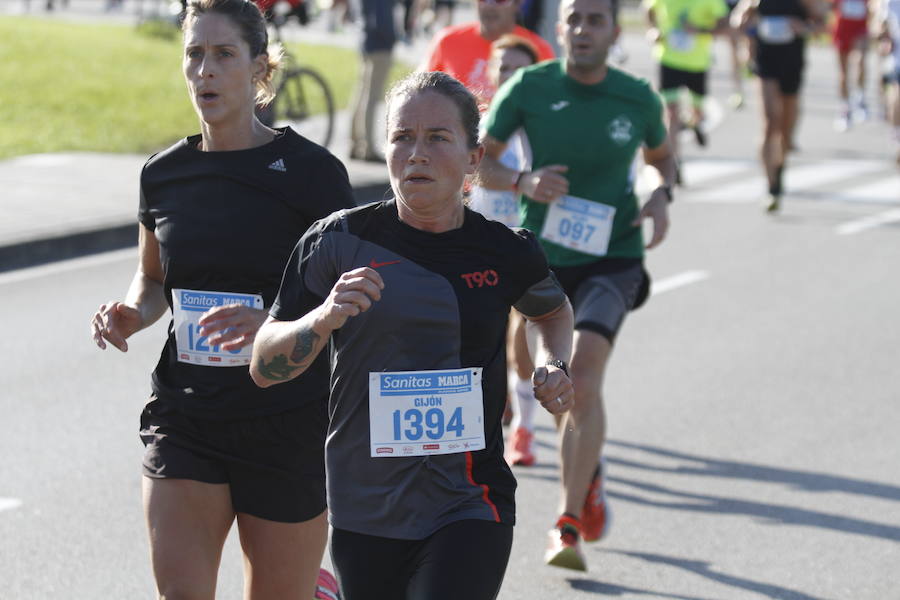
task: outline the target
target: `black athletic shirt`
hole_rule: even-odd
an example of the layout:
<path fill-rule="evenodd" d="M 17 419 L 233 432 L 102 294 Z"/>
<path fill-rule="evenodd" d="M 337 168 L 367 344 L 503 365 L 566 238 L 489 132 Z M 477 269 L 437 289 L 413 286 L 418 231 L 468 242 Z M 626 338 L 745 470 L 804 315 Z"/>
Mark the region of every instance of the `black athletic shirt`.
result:
<path fill-rule="evenodd" d="M 794 40 L 787 44 L 771 44 L 767 43 L 757 35 L 757 60 L 764 62 L 782 62 L 786 61 L 794 68 L 799 68 L 804 60 L 805 36 L 795 36 Z M 801 0 L 760 0 L 757 10 L 760 18 L 771 17 L 794 17 L 804 20 L 809 18 L 806 8 Z"/>
<path fill-rule="evenodd" d="M 334 214 L 312 226 L 293 252 L 270 315 L 282 321 L 295 320 L 320 305 L 342 273 L 364 266 L 375 267 L 386 283 L 380 300 L 332 334 L 330 424 L 326 444 L 327 487 L 331 521 L 336 528 L 388 538 L 423 539 L 447 523 L 465 519 L 479 519 L 514 524 L 516 481 L 504 459 L 501 419 L 506 397 L 505 333 L 509 307 L 514 306 L 528 317 L 547 314 L 565 302 L 565 294 L 550 273 L 543 251 L 531 232 L 521 229 L 513 230 L 466 208 L 462 227 L 438 234 L 420 231 L 399 220 L 394 199 Z M 425 456 L 370 457 L 368 373 L 483 367 L 482 381 L 485 446 L 484 450 Z"/>
<path fill-rule="evenodd" d="M 260 147 L 230 152 L 204 152 L 197 149 L 200 135 L 188 137 L 149 159 L 142 171 L 139 219 L 159 240 L 165 297 L 172 308 L 171 288 L 260 294 L 267 308 L 273 303 L 287 258 L 301 236 L 314 221 L 339 209 L 355 206 L 346 170 L 341 162 L 323 148 L 286 128 L 279 130 L 273 141 Z M 286 384 L 260 390 L 250 379 L 247 366 L 213 367 L 177 362 L 174 329 L 170 322 L 168 339 L 152 377 L 152 388 L 157 396 L 185 413 L 217 420 L 278 413 L 308 401 L 321 400 L 327 395 L 328 361 L 320 360 L 302 376 Z"/>

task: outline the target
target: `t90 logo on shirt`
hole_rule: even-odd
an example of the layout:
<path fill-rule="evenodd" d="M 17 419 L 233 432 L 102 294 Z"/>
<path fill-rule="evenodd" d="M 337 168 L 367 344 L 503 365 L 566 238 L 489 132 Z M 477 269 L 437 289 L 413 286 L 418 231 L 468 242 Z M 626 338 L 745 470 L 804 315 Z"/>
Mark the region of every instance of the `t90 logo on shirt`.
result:
<path fill-rule="evenodd" d="M 469 288 L 480 288 L 486 285 L 491 287 L 496 286 L 499 282 L 499 276 L 495 270 L 490 269 L 482 272 L 476 272 L 461 274 L 461 278 L 465 280 Z"/>

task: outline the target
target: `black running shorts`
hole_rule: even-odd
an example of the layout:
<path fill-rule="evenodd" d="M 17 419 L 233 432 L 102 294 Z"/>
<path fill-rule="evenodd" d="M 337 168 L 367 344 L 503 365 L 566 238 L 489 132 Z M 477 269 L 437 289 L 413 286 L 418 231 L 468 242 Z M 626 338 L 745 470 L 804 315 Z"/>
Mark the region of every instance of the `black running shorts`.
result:
<path fill-rule="evenodd" d="M 613 343 L 628 311 L 635 309 L 642 305 L 649 293 L 649 278 L 640 259 L 610 259 L 572 267 L 551 267 L 570 300 L 573 307 L 575 318 L 575 330 L 594 331 Z"/>
<path fill-rule="evenodd" d="M 761 80 L 771 79 L 776 80 L 782 95 L 790 96 L 797 95 L 801 87 L 805 61 L 803 46 L 795 44 L 787 45 L 783 47 L 760 44 L 757 51 L 756 60 L 756 73 Z"/>
<path fill-rule="evenodd" d="M 683 87 L 686 88 L 698 96 L 705 96 L 707 92 L 707 71 L 693 72 L 673 68 L 660 64 L 660 92 L 664 92 L 679 89 Z"/>
<path fill-rule="evenodd" d="M 512 525 L 483 520 L 462 520 L 447 525 L 423 540 L 407 540 L 371 536 L 338 529 L 333 530 L 330 549 L 343 600 L 494 600 L 499 592 L 510 554 L 513 535 Z"/>
<path fill-rule="evenodd" d="M 234 420 L 208 420 L 187 416 L 153 396 L 141 415 L 141 437 L 145 445 L 143 474 L 152 478 L 181 478 L 216 484 L 229 483 L 234 510 L 272 521 L 294 523 L 308 520 L 320 514 L 325 508 L 324 438 L 327 426 L 327 416 L 324 402 L 310 402 L 299 408 L 278 414 Z"/>

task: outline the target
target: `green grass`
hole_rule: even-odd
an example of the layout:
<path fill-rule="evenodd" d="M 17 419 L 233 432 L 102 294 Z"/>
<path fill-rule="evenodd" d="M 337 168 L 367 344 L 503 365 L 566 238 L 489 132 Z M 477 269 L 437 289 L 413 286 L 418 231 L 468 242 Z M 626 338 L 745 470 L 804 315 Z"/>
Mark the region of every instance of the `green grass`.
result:
<path fill-rule="evenodd" d="M 26 154 L 67 151 L 89 151 L 150 153 L 200 129 L 182 78 L 180 38 L 138 33 L 134 27 L 86 24 L 41 20 L 24 17 L 0 17 L 0 159 Z M 329 83 L 338 108 L 346 107 L 356 79 L 359 55 L 356 50 L 299 44 L 290 46 L 299 62 L 320 72 Z M 396 67 L 392 76 L 402 76 L 404 68 Z"/>

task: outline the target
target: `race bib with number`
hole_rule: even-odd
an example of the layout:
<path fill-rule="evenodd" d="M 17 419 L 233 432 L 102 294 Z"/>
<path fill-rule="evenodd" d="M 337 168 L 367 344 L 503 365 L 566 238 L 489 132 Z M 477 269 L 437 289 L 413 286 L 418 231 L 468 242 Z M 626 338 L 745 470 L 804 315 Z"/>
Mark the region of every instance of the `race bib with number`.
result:
<path fill-rule="evenodd" d="M 177 348 L 177 361 L 186 363 L 218 367 L 227 367 L 249 365 L 252 354 L 252 344 L 237 350 L 226 351 L 217 346 L 210 346 L 207 342 L 207 337 L 199 334 L 200 327 L 198 323 L 200 317 L 213 307 L 234 304 L 242 304 L 255 309 L 263 309 L 263 300 L 261 295 L 223 292 L 212 292 L 172 288 L 172 294 L 175 335 Z"/>
<path fill-rule="evenodd" d="M 540 238 L 577 251 L 596 256 L 606 256 L 616 209 L 611 206 L 572 196 L 563 196 L 549 206 Z"/>
<path fill-rule="evenodd" d="M 844 18 L 856 20 L 862 20 L 867 18 L 867 8 L 865 0 L 844 0 L 840 6 L 840 13 Z"/>
<path fill-rule="evenodd" d="M 370 457 L 416 456 L 457 453 L 485 449 L 481 376 L 481 367 L 449 370 L 387 372 L 374 372 L 369 374 Z"/>
<path fill-rule="evenodd" d="M 690 52 L 694 47 L 696 38 L 694 34 L 687 32 L 682 29 L 674 29 L 668 33 L 667 38 L 670 47 L 674 50 L 682 52 Z"/>
<path fill-rule="evenodd" d="M 472 200 L 469 207 L 485 216 L 486 218 L 500 222 L 510 227 L 515 227 L 519 225 L 519 218 L 517 197 L 515 193 L 510 191 L 492 190 L 478 188 L 477 192 L 473 189 Z"/>
<path fill-rule="evenodd" d="M 758 29 L 759 38 L 764 42 L 771 44 L 786 44 L 791 42 L 796 38 L 790 22 L 790 17 L 782 16 L 765 16 L 760 18 Z"/>

